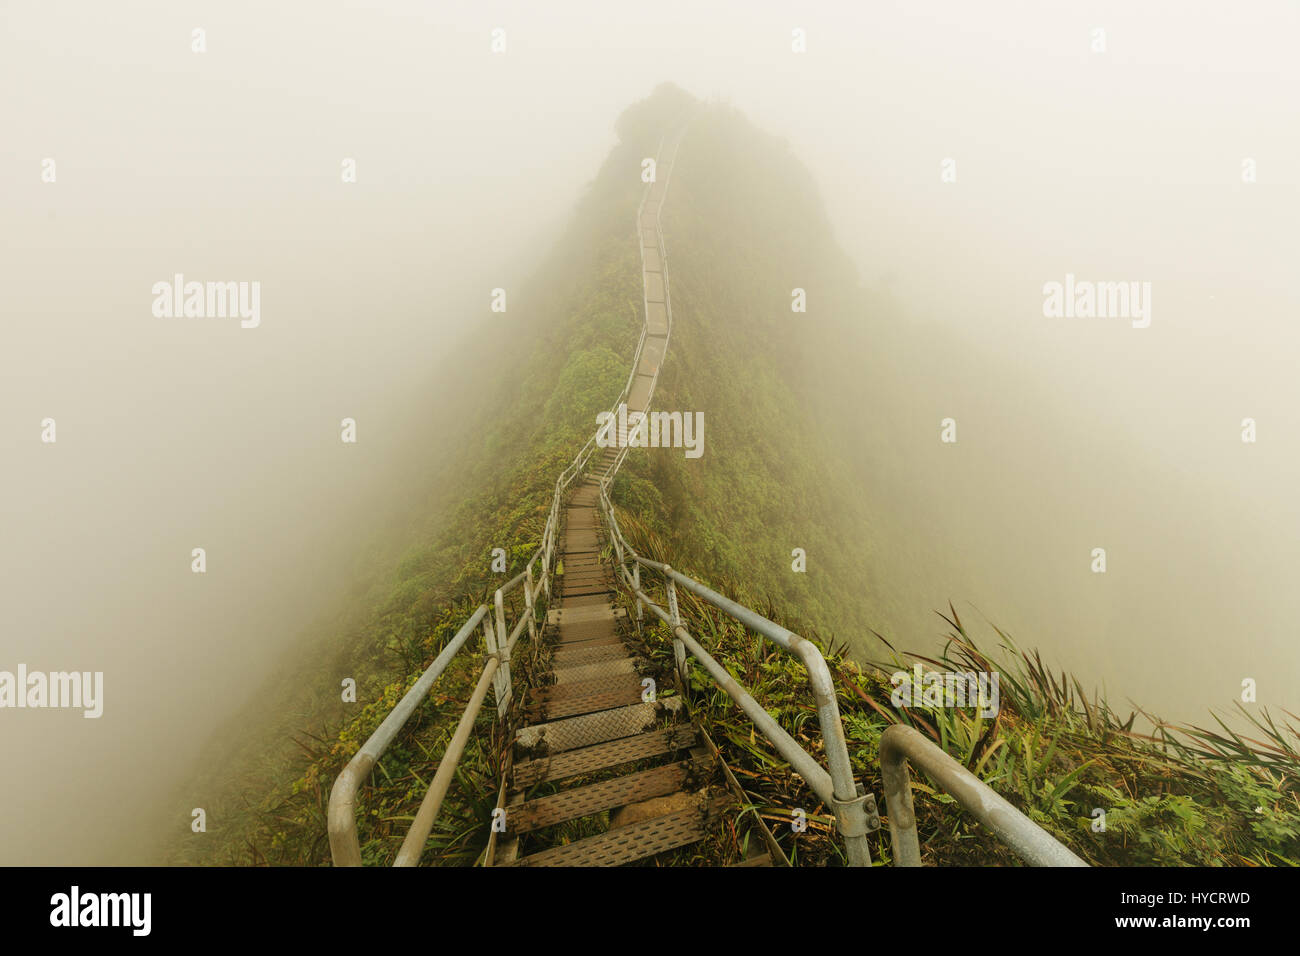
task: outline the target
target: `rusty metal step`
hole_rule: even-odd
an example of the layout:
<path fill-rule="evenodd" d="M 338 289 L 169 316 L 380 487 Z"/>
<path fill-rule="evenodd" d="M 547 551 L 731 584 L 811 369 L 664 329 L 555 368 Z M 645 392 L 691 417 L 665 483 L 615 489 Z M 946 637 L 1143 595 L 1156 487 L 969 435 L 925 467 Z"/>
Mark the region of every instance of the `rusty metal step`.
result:
<path fill-rule="evenodd" d="M 613 582 L 608 580 L 602 581 L 597 580 L 586 583 L 566 583 L 561 587 L 559 596 L 562 601 L 562 606 L 572 606 L 572 599 L 593 598 L 603 603 L 609 601 L 614 589 Z"/>
<path fill-rule="evenodd" d="M 526 788 L 542 782 L 554 781 L 607 769 L 627 763 L 673 753 L 692 746 L 698 738 L 693 726 L 684 724 L 589 747 L 515 763 L 513 770 L 513 783 L 515 788 Z"/>
<path fill-rule="evenodd" d="M 624 644 L 624 638 L 613 628 L 604 628 L 593 632 L 593 636 L 583 638 L 550 642 L 549 646 L 557 650 L 575 648 L 586 648 Z"/>
<path fill-rule="evenodd" d="M 573 607 L 551 609 L 548 613 L 548 623 L 563 626 L 573 624 L 587 624 L 595 622 L 610 622 L 617 618 L 626 616 L 624 609 L 607 602 Z"/>
<path fill-rule="evenodd" d="M 612 583 L 613 575 L 604 567 L 592 569 L 575 569 L 567 570 L 565 574 L 557 578 L 558 583 L 563 587 L 588 586 L 594 583 Z"/>
<path fill-rule="evenodd" d="M 641 688 L 641 678 L 634 675 L 622 675 L 611 678 L 599 678 L 591 681 L 570 683 L 533 688 L 530 692 L 530 700 L 537 702 L 547 702 L 586 697 L 596 694 L 628 690 L 636 690 L 639 695 Z"/>
<path fill-rule="evenodd" d="M 594 580 L 612 580 L 613 576 L 611 570 L 603 564 L 574 568 L 569 566 L 563 575 L 557 576 L 557 581 L 562 584 L 589 583 Z"/>
<path fill-rule="evenodd" d="M 556 685 L 589 681 L 608 677 L 638 675 L 652 671 L 652 666 L 641 657 L 629 657 L 623 659 L 556 667 L 552 670 Z"/>
<path fill-rule="evenodd" d="M 623 615 L 613 615 L 608 617 L 574 621 L 563 623 L 556 621 L 549 622 L 558 626 L 559 643 L 564 644 L 573 643 L 616 635 L 618 631 L 616 621 Z"/>
<path fill-rule="evenodd" d="M 560 544 L 560 553 L 564 555 L 572 551 L 593 552 L 598 550 L 599 542 L 595 529 L 576 529 L 571 531 L 566 529 Z"/>
<path fill-rule="evenodd" d="M 554 652 L 552 658 L 553 667 L 558 668 L 632 657 L 634 652 L 627 644 L 621 643 L 572 648 L 568 647 L 558 647 Z"/>
<path fill-rule="evenodd" d="M 611 584 L 602 589 L 574 595 L 566 595 L 561 598 L 560 607 L 561 612 L 596 607 L 607 607 L 611 605 L 613 590 Z"/>
<path fill-rule="evenodd" d="M 611 624 L 602 628 L 590 628 L 574 633 L 571 638 L 565 634 L 560 634 L 557 641 L 551 646 L 558 648 L 575 648 L 600 646 L 623 641 L 620 630 Z"/>
<path fill-rule="evenodd" d="M 694 790 L 704 785 L 712 759 L 705 755 L 572 789 L 526 802 L 521 808 L 508 810 L 506 824 L 508 833 L 519 834 L 645 800 L 685 790 Z"/>
<path fill-rule="evenodd" d="M 642 690 L 639 684 L 635 687 L 600 692 L 583 696 L 574 696 L 548 701 L 540 701 L 528 706 L 525 711 L 529 718 L 539 720 L 550 720 L 591 713 L 636 703 L 641 701 Z"/>
<path fill-rule="evenodd" d="M 703 809 L 694 809 L 668 814 L 536 853 L 514 861 L 514 866 L 617 866 L 643 859 L 699 841 L 705 837 L 732 800 L 729 796 L 713 800 Z"/>
<path fill-rule="evenodd" d="M 536 753 L 551 754 L 580 748 L 618 738 L 632 736 L 654 728 L 661 719 L 677 717 L 682 707 L 681 698 L 671 697 L 655 701 L 619 707 L 587 715 L 562 719 L 520 728 L 515 733 L 515 746 L 528 755 Z"/>

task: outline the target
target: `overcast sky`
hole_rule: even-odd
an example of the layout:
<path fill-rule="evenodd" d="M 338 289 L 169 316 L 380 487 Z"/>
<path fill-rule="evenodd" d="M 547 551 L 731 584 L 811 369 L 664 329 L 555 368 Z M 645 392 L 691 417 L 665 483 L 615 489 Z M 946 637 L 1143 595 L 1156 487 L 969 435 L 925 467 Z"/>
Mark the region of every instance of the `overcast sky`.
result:
<path fill-rule="evenodd" d="M 974 558 L 954 558 L 910 592 L 915 609 L 970 599 L 1090 678 L 1188 718 L 1225 703 L 1242 676 L 1296 677 L 1297 364 L 1298 40 L 1300 16 L 1294 3 L 886 3 L 486 3 L 8 2 L 0 13 L 0 321 L 0 668 L 104 670 L 104 717 L 38 710 L 1 712 L 0 863 L 97 861 L 102 833 L 138 822 L 137 807 L 171 783 L 218 721 L 245 701 L 275 653 L 330 601 L 384 485 L 382 467 L 413 435 L 390 414 L 460 336 L 489 332 L 488 290 L 509 284 L 556 232 L 612 145 L 616 115 L 664 81 L 734 104 L 787 142 L 818 179 L 838 236 L 866 283 L 888 287 L 909 314 L 1024 369 L 1026 384 L 1128 429 L 1123 455 L 1104 441 L 1049 448 L 1003 447 L 1005 468 L 1023 478 L 1048 461 L 1072 460 L 1090 487 L 1125 481 L 1082 502 L 1076 474 L 1043 471 L 1036 515 L 1095 515 L 1098 533 L 1070 524 L 1069 556 L 1054 551 L 1051 521 L 1037 520 Z M 1151 327 L 1045 319 L 1041 286 L 1064 277 L 1153 283 Z M 151 287 L 173 277 L 261 282 L 260 325 L 155 318 Z M 954 474 L 952 495 L 932 506 L 979 540 L 1004 530 L 1017 505 Z M 1087 552 L 1098 539 L 1128 543 L 1112 560 L 1132 576 L 1103 601 L 1088 589 Z M 931 422 L 983 388 L 979 362 L 917 416 Z M 1187 516 L 1163 501 L 1194 502 L 1204 519 L 1179 540 L 1165 535 Z M 1013 407 L 1022 382 L 999 382 L 994 409 Z M 343 416 L 361 423 L 355 448 L 338 441 Z M 1260 442 L 1244 447 L 1239 422 L 1257 416 Z M 1161 533 L 1124 538 L 1136 512 Z M 191 573 L 191 548 L 207 548 L 208 573 Z M 57 443 L 39 441 L 44 418 L 57 420 Z M 491 53 L 493 29 L 505 30 L 506 52 Z M 342 183 L 343 160 L 356 160 L 356 183 Z M 952 158 L 957 181 L 941 181 L 941 162 Z M 1268 699 L 1298 704 L 1273 681 Z M 794 29 L 806 31 L 806 53 L 793 52 Z"/>

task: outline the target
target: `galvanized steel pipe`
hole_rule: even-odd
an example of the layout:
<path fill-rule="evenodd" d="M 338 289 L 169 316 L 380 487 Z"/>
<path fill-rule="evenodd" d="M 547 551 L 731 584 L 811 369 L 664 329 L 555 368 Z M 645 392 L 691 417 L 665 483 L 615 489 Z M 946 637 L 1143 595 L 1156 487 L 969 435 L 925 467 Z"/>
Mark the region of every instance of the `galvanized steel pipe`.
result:
<path fill-rule="evenodd" d="M 896 866 L 921 866 L 920 851 L 908 767 L 909 760 L 980 822 L 991 830 L 1024 861 L 1036 866 L 1089 866 L 1084 861 L 1027 817 L 917 730 L 906 725 L 896 724 L 886 729 L 880 738 L 879 749 L 886 805 Z"/>
<path fill-rule="evenodd" d="M 361 866 L 361 858 L 355 818 L 355 797 L 360 786 L 397 734 L 429 692 L 433 684 L 472 634 L 487 612 L 487 605 L 480 605 L 438 656 L 338 775 L 331 790 L 328 809 L 328 829 L 332 858 L 335 866 Z"/>
<path fill-rule="evenodd" d="M 393 866 L 406 867 L 418 865 L 424 846 L 453 779 L 455 771 L 499 664 L 499 658 L 494 656 L 489 658 L 452 738 L 438 766 L 435 776 L 397 855 Z"/>

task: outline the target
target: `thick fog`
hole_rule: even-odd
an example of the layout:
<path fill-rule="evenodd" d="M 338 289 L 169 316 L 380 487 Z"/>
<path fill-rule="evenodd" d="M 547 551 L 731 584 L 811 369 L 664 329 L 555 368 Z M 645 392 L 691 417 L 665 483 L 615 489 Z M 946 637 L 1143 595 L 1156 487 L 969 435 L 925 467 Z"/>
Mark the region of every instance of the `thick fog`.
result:
<path fill-rule="evenodd" d="M 936 557 L 928 571 L 879 569 L 908 611 L 886 624 L 904 649 L 933 649 L 940 606 L 974 607 L 1088 682 L 1183 719 L 1232 703 L 1244 677 L 1259 680 L 1261 702 L 1298 707 L 1297 483 L 1297 211 L 1300 207 L 1299 16 L 1293 4 L 1017 4 L 571 3 L 312 3 L 6 3 L 0 42 L 0 303 L 4 322 L 0 358 L 0 669 L 104 671 L 101 718 L 70 710 L 0 710 L 0 863 L 107 862 L 104 849 L 148 821 L 219 721 L 248 701 L 268 665 L 318 616 L 336 606 L 368 527 L 393 506 L 390 471 L 413 444 L 439 441 L 421 426 L 421 402 L 474 402 L 438 392 L 435 369 L 464 337 L 490 335 L 490 290 L 522 280 L 614 143 L 614 118 L 664 80 L 734 105 L 787 142 L 818 180 L 837 235 L 868 286 L 888 293 L 898 310 L 877 320 L 928 330 L 970 361 L 897 367 L 905 382 L 895 406 L 845 412 L 898 416 L 908 482 L 876 490 L 891 536 L 925 533 Z M 1076 280 L 1151 283 L 1149 319 L 1045 317 L 1043 285 Z M 184 281 L 260 283 L 257 318 L 160 318 L 155 288 Z M 958 443 L 940 443 L 940 421 L 956 419 Z M 357 421 L 357 443 L 340 441 L 341 419 Z M 1092 573 L 1093 548 L 1107 549 L 1107 573 Z M 192 573 L 192 549 L 206 549 L 206 573 Z M 1244 418 L 1256 420 L 1258 441 L 1242 442 Z M 492 54 L 493 29 L 505 30 L 506 51 Z"/>

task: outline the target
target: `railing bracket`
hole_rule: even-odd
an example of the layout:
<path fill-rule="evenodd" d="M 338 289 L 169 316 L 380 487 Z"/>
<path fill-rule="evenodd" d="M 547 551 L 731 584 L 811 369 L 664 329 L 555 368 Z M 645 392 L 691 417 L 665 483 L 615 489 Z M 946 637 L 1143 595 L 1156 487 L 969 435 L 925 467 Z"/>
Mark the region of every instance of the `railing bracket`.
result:
<path fill-rule="evenodd" d="M 845 837 L 862 837 L 880 829 L 880 819 L 874 794 L 866 792 L 862 784 L 856 784 L 857 796 L 851 800 L 843 801 L 837 798 L 833 801 L 840 832 Z"/>

